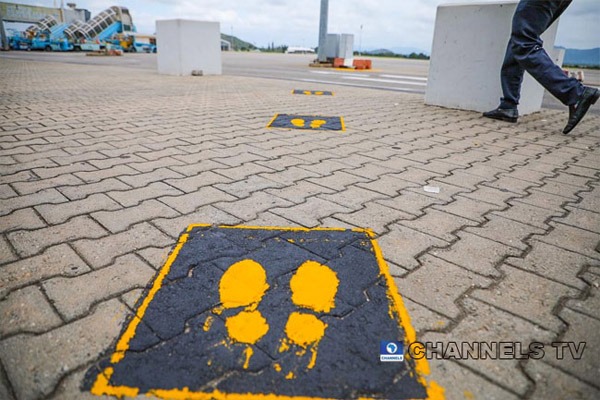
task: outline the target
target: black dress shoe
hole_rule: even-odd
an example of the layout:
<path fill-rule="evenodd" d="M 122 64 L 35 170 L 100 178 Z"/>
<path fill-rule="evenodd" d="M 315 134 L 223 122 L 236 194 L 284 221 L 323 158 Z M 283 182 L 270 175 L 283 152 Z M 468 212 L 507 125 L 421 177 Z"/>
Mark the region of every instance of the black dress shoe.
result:
<path fill-rule="evenodd" d="M 508 109 L 506 108 L 501 108 L 499 107 L 495 109 L 484 113 L 483 112 L 483 116 L 488 118 L 500 120 L 513 123 L 517 122 L 518 116 L 518 110 L 515 108 Z"/>
<path fill-rule="evenodd" d="M 583 93 L 575 105 L 569 107 L 569 119 L 567 124 L 563 130 L 563 134 L 568 134 L 581 120 L 587 112 L 592 104 L 594 104 L 600 97 L 600 91 L 594 88 L 586 86 Z"/>

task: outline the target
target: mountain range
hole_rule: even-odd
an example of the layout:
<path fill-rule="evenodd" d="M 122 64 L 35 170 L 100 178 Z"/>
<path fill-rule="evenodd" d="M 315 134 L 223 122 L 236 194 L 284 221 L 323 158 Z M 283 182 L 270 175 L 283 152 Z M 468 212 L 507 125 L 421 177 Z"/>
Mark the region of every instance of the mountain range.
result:
<path fill-rule="evenodd" d="M 566 50 L 563 64 L 568 65 L 589 66 L 600 67 L 600 47 L 589 49 L 566 49 L 563 47 L 558 47 Z M 429 52 L 418 48 L 410 47 L 392 47 L 388 49 L 378 48 L 380 49 L 370 48 L 366 48 L 361 51 L 363 54 L 384 55 L 391 55 L 395 54 L 408 55 L 412 53 L 430 55 Z M 251 50 L 256 48 L 253 44 L 244 41 L 234 36 L 221 34 L 222 38 L 231 42 L 236 50 Z M 358 51 L 356 47 L 354 51 Z"/>
<path fill-rule="evenodd" d="M 363 49 L 361 53 L 377 55 L 395 54 L 408 55 L 412 53 L 418 54 L 421 53 L 429 56 L 429 52 L 417 48 L 411 47 L 393 47 L 388 49 L 380 48 L 379 49 L 371 48 Z M 359 50 L 355 47 L 355 52 Z"/>

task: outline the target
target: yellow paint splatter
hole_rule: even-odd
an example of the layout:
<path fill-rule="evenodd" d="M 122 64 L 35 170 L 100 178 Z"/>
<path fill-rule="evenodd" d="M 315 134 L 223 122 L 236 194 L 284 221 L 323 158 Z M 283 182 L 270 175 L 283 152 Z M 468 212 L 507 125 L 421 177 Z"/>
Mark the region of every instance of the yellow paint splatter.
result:
<path fill-rule="evenodd" d="M 307 369 L 311 369 L 315 366 L 316 362 L 318 346 L 316 344 L 310 349 L 311 353 L 311 359 L 307 367 Z"/>
<path fill-rule="evenodd" d="M 253 354 L 253 350 L 251 346 L 249 346 L 245 349 L 244 353 L 246 358 L 243 367 L 245 369 L 247 369 L 249 365 L 250 359 L 251 358 Z"/>
<path fill-rule="evenodd" d="M 290 346 L 290 344 L 288 340 L 284 338 L 285 339 L 282 339 L 280 344 L 279 351 L 281 353 L 286 351 L 289 350 Z"/>
<path fill-rule="evenodd" d="M 295 378 L 295 374 L 292 372 L 294 371 L 290 371 L 285 377 L 285 379 L 290 380 Z"/>
<path fill-rule="evenodd" d="M 292 293 L 292 301 L 298 306 L 308 308 L 317 312 L 328 312 L 335 307 L 335 297 L 339 283 L 336 273 L 328 267 L 317 262 L 308 260 L 300 266 L 290 282 L 290 286 Z"/>
<path fill-rule="evenodd" d="M 208 316 L 203 326 L 203 331 L 207 332 L 209 331 L 211 326 L 212 326 L 213 321 L 213 317 L 212 316 Z"/>
<path fill-rule="evenodd" d="M 273 366 L 273 367 L 277 372 L 281 372 L 282 368 L 280 364 L 279 363 L 275 363 Z"/>
<path fill-rule="evenodd" d="M 245 259 L 234 264 L 225 272 L 220 282 L 219 290 L 222 305 L 226 308 L 234 308 L 242 306 L 256 306 L 261 299 L 265 292 L 269 287 L 266 281 L 266 273 L 263 267 L 258 263 L 249 259 Z"/>
<path fill-rule="evenodd" d="M 266 320 L 258 310 L 252 311 L 244 311 L 234 316 L 227 318 L 225 324 L 230 338 L 237 342 L 249 344 L 254 344 L 268 332 L 269 326 Z"/>
<path fill-rule="evenodd" d="M 314 315 L 297 312 L 291 313 L 286 325 L 285 330 L 287 337 L 294 343 L 304 348 L 309 345 L 318 342 L 324 335 L 327 324 L 321 321 Z"/>
<path fill-rule="evenodd" d="M 464 391 L 464 396 L 466 400 L 474 400 L 475 398 L 475 397 L 472 392 L 468 391 Z"/>
<path fill-rule="evenodd" d="M 224 307 L 220 306 L 218 306 L 214 308 L 213 307 L 212 312 L 217 315 L 221 315 L 223 313 L 224 309 Z"/>

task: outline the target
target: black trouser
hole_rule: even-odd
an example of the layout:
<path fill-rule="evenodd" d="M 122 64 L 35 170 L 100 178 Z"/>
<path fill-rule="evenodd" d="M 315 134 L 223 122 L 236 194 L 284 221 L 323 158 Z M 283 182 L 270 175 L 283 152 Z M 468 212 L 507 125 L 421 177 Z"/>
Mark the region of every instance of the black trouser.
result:
<path fill-rule="evenodd" d="M 583 85 L 574 78 L 568 77 L 552 60 L 543 48 L 540 36 L 565 10 L 573 0 L 520 0 L 512 20 L 512 30 L 501 71 L 501 82 L 503 94 L 500 108 L 516 108 L 520 98 L 520 90 L 525 70 L 547 90 L 565 105 L 574 105 L 583 92 Z"/>

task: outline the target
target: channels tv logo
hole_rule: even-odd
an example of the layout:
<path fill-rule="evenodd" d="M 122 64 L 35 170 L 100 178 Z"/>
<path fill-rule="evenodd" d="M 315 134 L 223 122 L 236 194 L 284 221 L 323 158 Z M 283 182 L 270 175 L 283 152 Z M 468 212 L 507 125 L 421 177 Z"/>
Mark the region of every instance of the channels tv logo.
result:
<path fill-rule="evenodd" d="M 380 341 L 380 361 L 385 362 L 400 362 L 404 361 L 404 346 L 402 342 L 390 341 Z"/>

